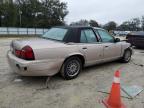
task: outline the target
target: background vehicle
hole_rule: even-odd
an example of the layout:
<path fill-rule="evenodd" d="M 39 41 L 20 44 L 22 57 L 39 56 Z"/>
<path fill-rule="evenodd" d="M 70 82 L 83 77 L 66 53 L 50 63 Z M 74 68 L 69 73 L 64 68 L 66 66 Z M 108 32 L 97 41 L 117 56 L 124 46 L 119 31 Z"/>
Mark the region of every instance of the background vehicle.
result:
<path fill-rule="evenodd" d="M 120 42 L 120 39 L 112 37 L 107 31 L 99 28 L 85 27 L 55 27 L 53 28 L 52 28 L 47 32 L 40 38 L 31 39 L 27 40 L 18 40 L 12 41 L 11 45 L 11 49 L 8 53 L 8 60 L 10 65 L 14 71 L 15 72 L 22 75 L 27 76 L 50 76 L 54 75 L 59 72 L 60 72 L 62 76 L 66 79 L 71 79 L 77 77 L 83 67 L 92 65 L 111 61 L 121 59 L 121 61 L 125 62 L 129 62 L 131 58 L 132 52 L 132 50 L 129 43 L 124 42 Z"/>
<path fill-rule="evenodd" d="M 132 43 L 130 44 L 139 48 L 144 48 L 144 32 L 142 31 L 138 31 L 140 32 L 134 32 L 130 33 L 126 36 L 127 42 Z"/>

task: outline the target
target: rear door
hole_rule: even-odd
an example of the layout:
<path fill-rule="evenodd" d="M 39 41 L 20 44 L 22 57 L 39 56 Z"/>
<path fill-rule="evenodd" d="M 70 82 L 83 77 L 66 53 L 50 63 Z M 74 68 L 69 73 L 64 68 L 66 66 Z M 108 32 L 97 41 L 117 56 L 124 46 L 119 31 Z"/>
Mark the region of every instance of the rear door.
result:
<path fill-rule="evenodd" d="M 101 62 L 101 61 L 103 58 L 103 46 L 99 44 L 95 33 L 93 30 L 94 29 L 84 29 L 80 30 L 80 40 L 79 47 L 80 51 L 84 54 L 86 61 L 85 65 L 86 64 L 87 65 L 91 65 L 96 63 Z"/>
<path fill-rule="evenodd" d="M 112 36 L 106 31 L 102 29 L 97 29 L 97 32 L 101 38 L 101 45 L 103 46 L 104 50 L 104 60 L 109 60 L 119 58 L 121 55 L 121 47 L 122 47 L 120 42 L 115 42 L 115 40 L 113 36 Z"/>

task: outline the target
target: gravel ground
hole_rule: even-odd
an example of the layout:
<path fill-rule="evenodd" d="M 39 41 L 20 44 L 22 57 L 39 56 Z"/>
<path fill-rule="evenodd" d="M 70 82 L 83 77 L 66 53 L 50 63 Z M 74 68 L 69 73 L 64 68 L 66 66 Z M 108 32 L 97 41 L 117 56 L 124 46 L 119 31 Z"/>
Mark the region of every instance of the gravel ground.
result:
<path fill-rule="evenodd" d="M 9 68 L 6 57 L 6 54 L 9 49 L 9 45 L 10 41 L 14 38 L 3 38 L 1 39 L 0 40 L 0 108 L 105 108 L 103 104 L 99 101 L 107 97 L 107 95 L 102 93 L 98 92 L 97 91 L 104 88 L 110 88 L 113 79 L 113 75 L 116 70 L 120 68 L 122 68 L 121 77 L 121 82 L 125 85 L 138 85 L 144 87 L 144 67 L 138 65 L 143 64 L 144 66 L 144 50 L 135 49 L 135 53 L 132 58 L 132 62 L 125 64 L 117 62 L 108 63 L 101 65 L 94 66 L 87 68 L 85 68 L 81 74 L 80 73 L 79 77 L 73 80 L 66 81 L 62 79 L 59 75 L 53 76 L 49 83 L 49 89 L 45 89 L 45 83 L 46 77 L 25 77 L 17 76 L 19 75 L 13 73 L 11 69 Z M 132 100 L 126 98 L 122 98 L 123 102 L 127 107 L 128 108 L 144 108 L 144 92 L 142 92 L 142 93 Z"/>

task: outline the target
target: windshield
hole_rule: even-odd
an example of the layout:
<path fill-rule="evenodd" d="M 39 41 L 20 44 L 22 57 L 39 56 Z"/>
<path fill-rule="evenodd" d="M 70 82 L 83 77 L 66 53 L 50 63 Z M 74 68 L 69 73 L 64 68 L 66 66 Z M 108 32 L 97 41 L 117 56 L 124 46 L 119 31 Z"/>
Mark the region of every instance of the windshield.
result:
<path fill-rule="evenodd" d="M 64 38 L 68 30 L 69 29 L 61 28 L 52 28 L 46 32 L 42 37 L 45 38 L 54 40 L 63 41 Z"/>

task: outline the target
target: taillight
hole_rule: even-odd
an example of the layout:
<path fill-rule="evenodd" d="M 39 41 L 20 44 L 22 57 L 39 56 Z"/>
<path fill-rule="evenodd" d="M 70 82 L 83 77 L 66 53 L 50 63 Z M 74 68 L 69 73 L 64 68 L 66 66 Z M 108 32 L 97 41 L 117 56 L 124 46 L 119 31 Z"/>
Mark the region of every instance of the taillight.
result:
<path fill-rule="evenodd" d="M 21 58 L 27 60 L 34 60 L 35 59 L 33 51 L 31 47 L 30 46 L 26 46 L 22 48 L 21 53 Z"/>
<path fill-rule="evenodd" d="M 21 55 L 21 50 L 15 50 L 15 55 L 18 57 L 22 56 Z"/>
<path fill-rule="evenodd" d="M 24 47 L 20 50 L 15 50 L 15 55 L 20 58 L 27 60 L 35 60 L 34 53 L 33 54 L 33 50 L 30 46 L 26 46 Z"/>

